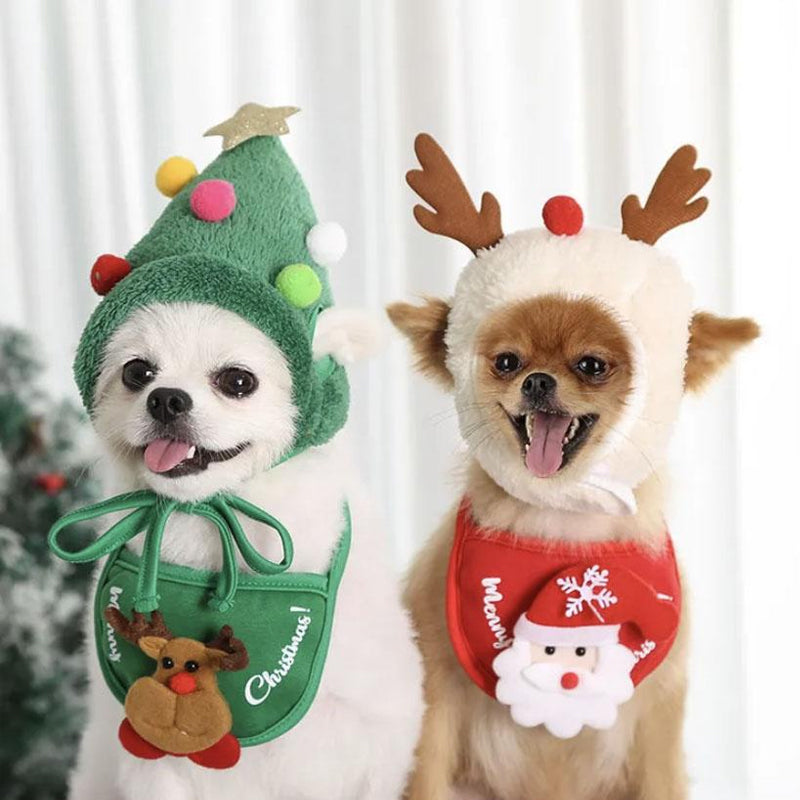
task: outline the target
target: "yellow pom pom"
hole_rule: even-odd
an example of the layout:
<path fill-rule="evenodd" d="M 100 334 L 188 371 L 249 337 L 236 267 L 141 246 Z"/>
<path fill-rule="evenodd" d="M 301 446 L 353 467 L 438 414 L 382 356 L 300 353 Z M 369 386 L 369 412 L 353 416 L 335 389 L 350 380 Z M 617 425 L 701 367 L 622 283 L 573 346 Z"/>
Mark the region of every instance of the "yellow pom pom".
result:
<path fill-rule="evenodd" d="M 197 169 L 193 162 L 185 157 L 174 156 L 165 160 L 159 167 L 156 174 L 155 181 L 158 190 L 164 195 L 171 198 L 178 194 L 197 174 Z"/>

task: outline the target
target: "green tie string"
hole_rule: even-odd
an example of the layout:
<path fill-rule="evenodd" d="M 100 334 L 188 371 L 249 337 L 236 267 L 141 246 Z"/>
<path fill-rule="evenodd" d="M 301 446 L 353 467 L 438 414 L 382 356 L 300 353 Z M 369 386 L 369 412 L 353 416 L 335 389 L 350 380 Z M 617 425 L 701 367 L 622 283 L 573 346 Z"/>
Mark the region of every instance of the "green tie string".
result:
<path fill-rule="evenodd" d="M 220 536 L 223 564 L 209 605 L 214 610 L 226 612 L 232 607 L 238 586 L 237 549 L 248 567 L 256 573 L 263 575 L 273 575 L 289 569 L 293 559 L 293 546 L 289 532 L 277 519 L 259 507 L 240 498 L 221 494 L 202 502 L 184 503 L 166 498 L 146 490 L 116 496 L 65 515 L 52 526 L 48 536 L 48 545 L 57 556 L 71 563 L 84 563 L 94 561 L 115 551 L 144 531 L 145 539 L 133 608 L 140 612 L 151 612 L 158 608 L 160 600 L 157 589 L 161 544 L 168 518 L 175 512 L 199 516 L 209 520 L 216 528 Z M 59 533 L 70 526 L 111 514 L 131 511 L 116 522 L 100 537 L 82 549 L 75 551 L 65 550 L 58 542 Z M 262 556 L 249 541 L 235 511 L 276 531 L 282 543 L 283 559 L 277 563 Z"/>

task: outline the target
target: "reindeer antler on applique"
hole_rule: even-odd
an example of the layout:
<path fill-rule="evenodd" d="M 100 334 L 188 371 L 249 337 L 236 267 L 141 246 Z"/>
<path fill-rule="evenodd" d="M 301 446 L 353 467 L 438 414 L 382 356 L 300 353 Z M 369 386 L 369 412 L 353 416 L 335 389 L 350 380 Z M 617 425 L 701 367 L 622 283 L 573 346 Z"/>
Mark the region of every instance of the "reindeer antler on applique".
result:
<path fill-rule="evenodd" d="M 654 245 L 665 232 L 700 217 L 709 206 L 706 196 L 691 200 L 710 179 L 711 171 L 705 168 L 696 168 L 697 152 L 692 145 L 684 145 L 673 154 L 662 169 L 655 182 L 644 207 L 640 204 L 639 198 L 632 194 L 626 197 L 621 206 L 622 231 L 629 239 Z"/>
<path fill-rule="evenodd" d="M 234 637 L 232 628 L 228 625 L 224 625 L 215 638 L 205 644 L 207 648 L 219 650 L 229 654 L 219 662 L 219 669 L 222 671 L 237 671 L 246 668 L 249 663 L 249 656 L 246 647 L 242 641 Z"/>
<path fill-rule="evenodd" d="M 165 640 L 170 640 L 175 637 L 166 625 L 161 612 L 157 611 L 152 612 L 150 620 L 141 612 L 133 611 L 132 619 L 128 620 L 118 608 L 110 607 L 105 610 L 105 619 L 122 637 L 133 644 L 138 644 L 140 639 L 147 637 L 158 637 Z"/>
<path fill-rule="evenodd" d="M 415 151 L 422 169 L 409 171 L 405 177 L 409 185 L 434 211 L 418 204 L 414 208 L 415 219 L 426 230 L 458 241 L 467 246 L 475 255 L 480 250 L 493 247 L 503 238 L 500 205 L 492 193 L 486 192 L 482 195 L 480 211 L 475 206 L 459 174 L 442 148 L 429 134 L 421 133 L 415 139 Z"/>
<path fill-rule="evenodd" d="M 155 637 L 166 642 L 176 639 L 166 624 L 160 611 L 153 611 L 149 621 L 143 613 L 133 611 L 131 620 L 127 619 L 120 610 L 110 606 L 104 613 L 106 621 L 125 639 L 133 644 L 140 645 L 140 640 L 150 637 Z M 246 647 L 242 641 L 234 636 L 232 626 L 224 625 L 213 639 L 205 643 L 206 649 L 220 651 L 224 656 L 217 661 L 217 669 L 221 671 L 236 671 L 246 668 L 249 662 L 249 657 Z"/>

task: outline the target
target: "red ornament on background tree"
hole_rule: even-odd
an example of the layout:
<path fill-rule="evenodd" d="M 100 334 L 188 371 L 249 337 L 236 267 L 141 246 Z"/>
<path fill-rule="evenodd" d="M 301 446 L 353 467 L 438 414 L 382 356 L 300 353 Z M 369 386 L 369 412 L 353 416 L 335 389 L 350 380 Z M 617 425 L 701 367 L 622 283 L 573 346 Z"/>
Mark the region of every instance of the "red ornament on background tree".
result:
<path fill-rule="evenodd" d="M 66 487 L 67 481 L 66 477 L 62 473 L 54 472 L 49 473 L 42 473 L 36 476 L 35 480 L 35 484 L 49 495 L 53 496 L 58 494 Z"/>

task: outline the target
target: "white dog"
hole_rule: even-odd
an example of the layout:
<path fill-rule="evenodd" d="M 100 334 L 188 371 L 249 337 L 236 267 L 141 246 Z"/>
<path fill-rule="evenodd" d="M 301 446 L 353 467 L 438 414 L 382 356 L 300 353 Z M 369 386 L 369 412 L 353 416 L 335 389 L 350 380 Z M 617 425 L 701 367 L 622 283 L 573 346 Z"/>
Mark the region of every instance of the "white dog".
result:
<path fill-rule="evenodd" d="M 325 573 L 343 526 L 343 501 L 348 501 L 352 518 L 352 548 L 338 598 L 329 653 L 317 697 L 301 723 L 270 743 L 244 748 L 238 765 L 225 770 L 204 769 L 181 757 L 144 761 L 127 753 L 116 739 L 124 709 L 108 690 L 92 653 L 88 721 L 70 791 L 71 800 L 216 800 L 257 798 L 261 800 L 393 800 L 402 794 L 422 716 L 421 671 L 408 620 L 400 605 L 381 539 L 381 528 L 351 461 L 343 433 L 272 468 L 288 451 L 296 431 L 290 371 L 283 353 L 268 337 L 232 312 L 205 305 L 178 303 L 143 307 L 131 315 L 108 342 L 95 394 L 94 425 L 108 454 L 108 476 L 116 492 L 147 488 L 161 495 L 185 501 L 199 500 L 220 491 L 231 491 L 276 516 L 293 535 L 295 553 L 291 571 Z M 211 525 L 199 517 L 175 513 L 169 518 L 161 552 L 162 561 L 218 571 L 222 563 L 220 541 Z M 314 357 L 331 354 L 341 362 L 363 355 L 372 338 L 351 312 L 331 309 L 321 314 L 315 329 Z M 248 539 L 263 556 L 280 561 L 277 537 L 263 527 L 242 520 Z M 181 397 L 166 423 L 152 393 L 167 389 Z M 154 396 L 171 404 L 168 391 Z M 141 536 L 129 546 L 141 550 Z"/>

